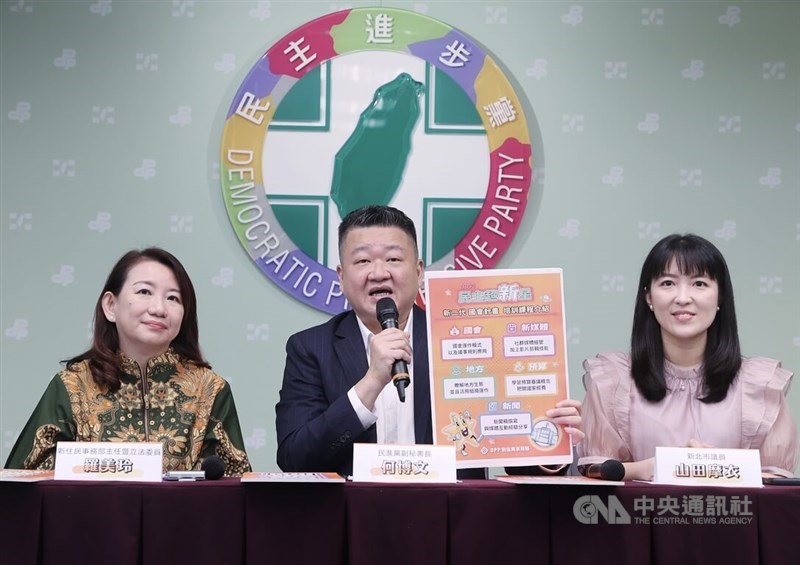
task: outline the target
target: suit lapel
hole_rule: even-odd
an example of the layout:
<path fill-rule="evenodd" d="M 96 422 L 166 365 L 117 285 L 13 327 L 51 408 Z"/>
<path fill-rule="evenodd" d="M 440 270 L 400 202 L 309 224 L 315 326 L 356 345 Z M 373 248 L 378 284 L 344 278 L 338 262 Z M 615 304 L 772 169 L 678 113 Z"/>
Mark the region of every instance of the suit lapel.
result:
<path fill-rule="evenodd" d="M 416 444 L 431 444 L 433 440 L 432 430 L 430 386 L 426 312 L 415 305 L 413 320 L 413 367 L 414 391 L 415 429 Z"/>
<path fill-rule="evenodd" d="M 335 330 L 334 350 L 342 369 L 343 388 L 345 393 L 364 376 L 368 369 L 367 357 L 359 327 L 354 313 L 350 310 L 342 319 Z"/>
<path fill-rule="evenodd" d="M 340 387 L 339 396 L 346 395 L 349 389 L 357 383 L 366 373 L 368 369 L 367 357 L 361 333 L 354 313 L 352 310 L 343 316 L 339 324 L 335 327 L 333 345 L 336 357 L 341 368 L 340 375 Z M 376 426 L 372 424 L 357 440 L 375 443 L 377 439 Z"/>
<path fill-rule="evenodd" d="M 431 444 L 433 440 L 432 429 L 426 316 L 423 310 L 414 305 L 413 330 L 413 357 L 415 439 L 417 444 Z M 335 330 L 334 348 L 338 361 L 342 368 L 342 386 L 344 393 L 364 376 L 368 369 L 367 357 L 359 327 L 354 313 L 350 311 L 342 320 Z M 371 431 L 374 435 L 374 426 Z"/>

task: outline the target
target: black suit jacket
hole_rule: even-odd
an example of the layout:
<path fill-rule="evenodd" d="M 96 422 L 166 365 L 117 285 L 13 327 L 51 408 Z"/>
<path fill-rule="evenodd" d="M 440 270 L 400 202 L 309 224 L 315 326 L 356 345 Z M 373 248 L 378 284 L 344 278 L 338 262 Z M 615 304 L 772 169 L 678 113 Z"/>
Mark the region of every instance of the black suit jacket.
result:
<path fill-rule="evenodd" d="M 355 314 L 350 310 L 334 317 L 326 323 L 300 332 L 290 337 L 286 346 L 286 362 L 280 399 L 276 407 L 276 424 L 278 445 L 277 464 L 285 471 L 336 471 L 346 475 L 352 473 L 352 444 L 356 442 L 376 443 L 375 425 L 364 430 L 347 397 L 348 390 L 366 374 L 368 367 L 366 352 Z M 417 444 L 432 444 L 432 429 L 426 319 L 424 311 L 414 305 L 413 328 L 413 376 L 415 436 Z"/>

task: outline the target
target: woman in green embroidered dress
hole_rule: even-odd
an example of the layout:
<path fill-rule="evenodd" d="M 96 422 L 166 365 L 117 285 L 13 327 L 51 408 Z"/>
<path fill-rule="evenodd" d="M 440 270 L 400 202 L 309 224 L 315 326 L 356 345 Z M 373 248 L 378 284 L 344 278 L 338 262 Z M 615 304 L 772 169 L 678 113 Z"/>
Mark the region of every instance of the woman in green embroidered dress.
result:
<path fill-rule="evenodd" d="M 6 468 L 53 469 L 56 443 L 69 441 L 162 442 L 164 471 L 199 469 L 204 458 L 214 455 L 225 461 L 225 476 L 238 476 L 251 469 L 244 445 L 234 401 L 229 384 L 213 371 L 202 355 L 198 341 L 196 297 L 192 283 L 182 264 L 171 254 L 159 247 L 127 252 L 113 268 L 97 301 L 94 319 L 93 343 L 89 350 L 66 361 L 66 367 L 53 378 L 15 444 L 6 463 Z"/>

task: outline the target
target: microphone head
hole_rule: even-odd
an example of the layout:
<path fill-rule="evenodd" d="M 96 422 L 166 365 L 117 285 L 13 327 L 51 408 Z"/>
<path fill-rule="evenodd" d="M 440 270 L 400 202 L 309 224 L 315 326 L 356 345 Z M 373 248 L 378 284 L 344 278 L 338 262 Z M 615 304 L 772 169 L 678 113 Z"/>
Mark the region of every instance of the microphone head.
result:
<path fill-rule="evenodd" d="M 600 464 L 600 475 L 603 480 L 618 481 L 623 480 L 625 473 L 625 466 L 618 460 L 609 459 Z"/>
<path fill-rule="evenodd" d="M 226 466 L 224 461 L 219 456 L 211 455 L 202 460 L 201 468 L 205 473 L 206 480 L 215 480 L 221 478 L 224 474 Z"/>
<path fill-rule="evenodd" d="M 391 297 L 383 297 L 378 302 L 376 306 L 376 312 L 377 318 L 382 327 L 386 328 L 385 323 L 390 320 L 394 320 L 395 327 L 399 316 L 396 304 Z"/>

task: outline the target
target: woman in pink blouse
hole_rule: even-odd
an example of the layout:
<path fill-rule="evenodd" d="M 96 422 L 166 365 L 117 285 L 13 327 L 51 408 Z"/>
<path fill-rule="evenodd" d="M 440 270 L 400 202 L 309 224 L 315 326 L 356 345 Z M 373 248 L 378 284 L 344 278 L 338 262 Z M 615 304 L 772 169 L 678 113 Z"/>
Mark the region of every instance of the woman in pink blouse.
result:
<path fill-rule="evenodd" d="M 792 375 L 774 359 L 741 357 L 730 274 L 723 256 L 713 244 L 697 235 L 669 235 L 657 243 L 643 263 L 635 306 L 630 353 L 606 352 L 584 362 L 586 395 L 582 415 L 586 437 L 581 446 L 581 464 L 598 463 L 610 458 L 624 462 L 626 479 L 652 479 L 656 446 L 679 446 L 759 449 L 763 473 L 792 477 L 798 455 L 798 436 L 785 399 Z"/>

